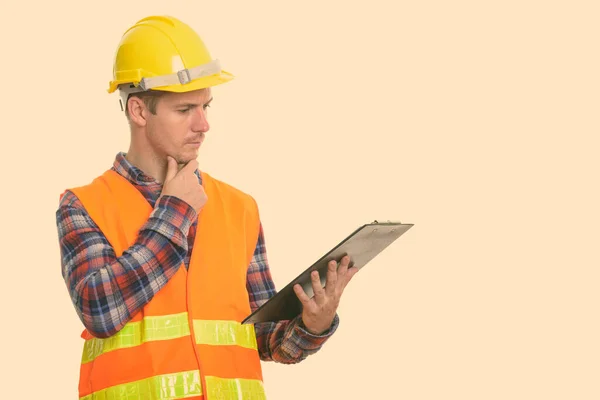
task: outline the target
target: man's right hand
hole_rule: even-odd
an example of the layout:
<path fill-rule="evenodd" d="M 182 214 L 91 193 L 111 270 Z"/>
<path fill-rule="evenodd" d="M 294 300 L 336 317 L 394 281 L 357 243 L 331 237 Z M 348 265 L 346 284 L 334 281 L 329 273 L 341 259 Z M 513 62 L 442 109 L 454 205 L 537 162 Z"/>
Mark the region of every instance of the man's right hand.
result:
<path fill-rule="evenodd" d="M 167 195 L 176 197 L 184 201 L 194 208 L 198 213 L 207 201 L 207 196 L 195 173 L 198 166 L 197 160 L 193 160 L 186 164 L 182 169 L 178 171 L 178 166 L 176 160 L 169 156 L 167 158 L 167 170 L 161 196 Z"/>

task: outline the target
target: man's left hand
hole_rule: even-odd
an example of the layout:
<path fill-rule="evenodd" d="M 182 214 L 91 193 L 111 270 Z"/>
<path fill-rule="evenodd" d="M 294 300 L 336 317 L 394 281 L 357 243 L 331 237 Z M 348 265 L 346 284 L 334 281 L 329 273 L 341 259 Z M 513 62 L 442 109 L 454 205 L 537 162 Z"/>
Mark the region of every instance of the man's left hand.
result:
<path fill-rule="evenodd" d="M 322 287 L 318 271 L 313 271 L 311 275 L 314 297 L 310 299 L 300 285 L 295 285 L 294 290 L 297 296 L 303 305 L 302 320 L 305 326 L 312 334 L 319 335 L 329 329 L 335 317 L 342 293 L 347 285 L 359 269 L 355 267 L 349 268 L 350 258 L 346 256 L 342 258 L 339 268 L 336 270 L 337 264 L 335 260 L 331 261 L 328 266 L 327 276 L 325 288 Z"/>

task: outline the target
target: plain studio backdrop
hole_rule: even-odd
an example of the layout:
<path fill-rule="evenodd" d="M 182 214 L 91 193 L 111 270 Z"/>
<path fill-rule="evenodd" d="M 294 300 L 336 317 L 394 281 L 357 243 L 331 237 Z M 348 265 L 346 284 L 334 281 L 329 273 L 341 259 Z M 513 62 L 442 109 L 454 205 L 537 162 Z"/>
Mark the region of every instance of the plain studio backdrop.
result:
<path fill-rule="evenodd" d="M 600 103 L 597 1 L 308 1 L 298 2 L 141 1 L 92 3 L 70 1 L 25 3 L 3 6 L 2 41 L 3 220 L 2 329 L 2 398 L 76 398 L 82 345 L 80 324 L 62 281 L 55 218 L 59 194 L 66 188 L 86 183 L 110 167 L 116 153 L 129 147 L 129 132 L 116 95 L 107 94 L 115 49 L 124 30 L 147 14 L 171 14 L 194 26 L 209 49 L 238 79 L 214 89 L 214 101 L 209 111 L 211 129 L 198 157 L 201 168 L 253 195 L 259 202 L 275 284 L 280 288 L 363 222 L 392 219 L 416 225 L 357 275 L 342 297 L 339 330 L 318 354 L 297 365 L 262 364 L 269 399 L 579 399 L 600 399 L 599 258 L 598 132 Z"/>

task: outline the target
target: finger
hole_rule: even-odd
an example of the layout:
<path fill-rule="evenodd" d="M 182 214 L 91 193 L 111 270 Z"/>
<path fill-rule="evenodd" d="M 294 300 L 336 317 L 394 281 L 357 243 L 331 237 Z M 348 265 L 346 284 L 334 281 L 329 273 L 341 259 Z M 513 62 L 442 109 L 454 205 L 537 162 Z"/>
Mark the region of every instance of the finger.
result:
<path fill-rule="evenodd" d="M 338 284 L 336 288 L 335 299 L 339 299 L 343 294 L 346 288 L 349 283 L 359 270 L 357 267 L 350 267 L 345 275 L 338 278 Z"/>
<path fill-rule="evenodd" d="M 349 268 L 344 278 L 344 283 L 343 287 L 345 288 L 354 276 L 358 273 L 359 269 L 356 267 L 353 267 Z"/>
<path fill-rule="evenodd" d="M 343 257 L 340 262 L 340 265 L 337 271 L 338 276 L 342 277 L 343 276 L 345 275 L 348 269 L 349 264 L 350 260 L 349 255 L 348 257 L 347 255 Z"/>
<path fill-rule="evenodd" d="M 180 172 L 183 173 L 191 173 L 195 172 L 198 167 L 198 161 L 194 159 L 194 160 L 189 161 L 181 170 Z"/>
<path fill-rule="evenodd" d="M 167 182 L 174 178 L 177 173 L 177 163 L 175 159 L 170 156 L 167 156 L 167 170 L 165 178 L 165 182 Z"/>
<path fill-rule="evenodd" d="M 322 304 L 324 300 L 325 294 L 325 293 L 320 281 L 320 277 L 318 271 L 313 271 L 311 274 L 311 279 L 315 300 L 318 304 Z"/>
<path fill-rule="evenodd" d="M 299 284 L 295 284 L 293 288 L 298 298 L 303 305 L 306 306 L 310 303 L 311 300 Z"/>
<path fill-rule="evenodd" d="M 337 264 L 335 260 L 333 260 L 329 262 L 328 267 L 326 284 L 325 289 L 326 293 L 331 296 L 335 294 L 335 289 L 337 281 Z"/>
<path fill-rule="evenodd" d="M 347 284 L 348 280 L 348 274 L 350 261 L 350 257 L 348 256 L 344 256 L 341 261 L 340 266 L 338 269 L 338 282 L 337 286 L 340 291 L 339 294 Z"/>

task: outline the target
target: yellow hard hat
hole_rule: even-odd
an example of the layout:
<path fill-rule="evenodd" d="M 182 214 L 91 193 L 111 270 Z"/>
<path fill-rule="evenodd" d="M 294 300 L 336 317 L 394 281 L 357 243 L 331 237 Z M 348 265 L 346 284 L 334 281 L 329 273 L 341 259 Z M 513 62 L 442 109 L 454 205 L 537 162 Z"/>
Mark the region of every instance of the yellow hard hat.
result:
<path fill-rule="evenodd" d="M 170 16 L 150 16 L 140 20 L 132 26 L 123 34 L 115 55 L 113 70 L 113 78 L 110 82 L 108 92 L 110 93 L 122 88 L 123 95 L 127 96 L 133 92 L 149 90 L 157 90 L 175 92 L 186 92 L 218 85 L 232 80 L 234 76 L 230 73 L 221 69 L 219 60 L 213 59 L 204 43 L 197 33 L 189 26 L 178 19 Z"/>

